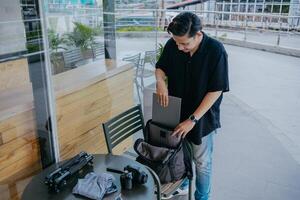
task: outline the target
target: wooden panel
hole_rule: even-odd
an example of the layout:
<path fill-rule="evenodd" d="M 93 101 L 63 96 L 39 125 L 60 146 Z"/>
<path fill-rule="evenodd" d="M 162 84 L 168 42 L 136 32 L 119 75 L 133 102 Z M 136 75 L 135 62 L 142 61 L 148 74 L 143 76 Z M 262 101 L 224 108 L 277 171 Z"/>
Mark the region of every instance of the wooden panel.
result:
<path fill-rule="evenodd" d="M 4 121 L 0 121 L 0 132 L 3 132 L 9 129 L 14 128 L 25 122 L 30 121 L 34 121 L 35 119 L 35 117 L 34 110 L 30 110 L 25 112 L 24 112 L 14 116 L 14 117 L 9 118 Z"/>
<path fill-rule="evenodd" d="M 0 90 L 4 90 L 12 88 L 15 88 L 30 83 L 28 67 L 28 63 L 26 58 L 22 58 L 24 59 L 20 59 L 6 62 L 0 63 Z"/>
<path fill-rule="evenodd" d="M 29 111 L 8 119 L 0 123 L 0 134 L 1 138 L 0 153 L 0 182 L 6 179 L 16 173 L 29 167 L 39 161 L 39 150 L 36 132 L 35 118 L 33 112 L 34 111 Z"/>
<path fill-rule="evenodd" d="M 27 179 L 38 172 L 41 168 L 40 159 L 39 146 L 36 131 L 35 116 L 32 104 L 32 96 L 31 85 L 29 75 L 27 59 L 21 59 L 0 63 L 0 82 L 1 104 L 0 108 L 1 112 L 0 121 L 0 199 L 20 199 L 20 196 L 28 182 Z"/>
<path fill-rule="evenodd" d="M 59 143 L 62 159 L 68 158 L 73 156 L 81 151 L 86 151 L 92 153 L 106 153 L 107 151 L 101 123 L 133 106 L 133 70 L 130 69 L 101 80 L 70 94 L 57 98 L 57 111 L 59 136 Z M 35 112 L 32 106 L 32 97 L 26 98 L 31 90 L 21 90 L 19 86 L 17 89 L 17 95 L 10 93 L 14 98 L 11 103 L 15 106 L 19 105 L 18 102 L 25 99 L 27 109 L 14 111 L 12 115 L 8 115 L 0 120 L 0 199 L 19 199 L 21 194 L 32 175 L 38 172 L 41 168 L 39 146 L 38 139 L 36 133 Z M 128 139 L 115 151 L 120 154 L 128 147 L 132 140 Z M 2 72 L 1 70 L 0 79 L 1 86 L 6 89 L 10 86 L 15 84 L 2 85 Z M 30 79 L 24 78 L 15 78 L 13 79 L 18 79 L 25 82 Z M 15 99 L 22 93 L 24 98 Z M 6 92 L 1 92 L 2 96 Z M 9 101 L 9 95 L 7 99 Z"/>
<path fill-rule="evenodd" d="M 82 102 L 81 106 L 79 105 L 75 111 L 71 112 L 61 115 L 60 116 L 58 121 L 59 131 L 70 132 L 72 132 L 73 137 L 76 131 L 83 132 L 90 130 L 91 124 L 91 120 L 96 119 L 107 112 L 108 112 L 113 109 L 112 105 L 114 104 L 118 104 L 118 102 L 114 102 L 112 97 L 111 96 L 107 96 L 96 101 L 95 100 L 90 102 L 90 99 L 95 98 L 97 97 L 93 96 L 92 96 L 86 101 L 91 103 L 89 104 L 85 105 L 85 102 Z M 121 100 L 122 99 L 126 100 L 131 98 L 132 93 L 125 91 L 120 90 L 118 89 L 110 94 L 110 95 L 114 95 L 114 98 L 120 99 L 120 103 L 122 103 Z M 61 135 L 60 140 L 64 137 L 66 137 L 70 138 L 69 134 L 65 135 Z M 94 122 L 94 126 L 96 125 Z"/>
<path fill-rule="evenodd" d="M 58 134 L 61 159 L 69 158 L 82 151 L 86 151 L 92 153 L 107 153 L 106 145 L 101 124 L 114 116 L 133 106 L 133 70 L 129 70 L 89 86 L 81 90 L 57 99 Z M 117 153 L 121 153 L 132 144 L 132 140 L 130 139 L 116 150 Z"/>
<path fill-rule="evenodd" d="M 0 136 L 1 140 L 0 145 L 0 199 L 20 199 L 20 196 L 31 177 L 38 172 L 41 168 L 40 160 L 39 145 L 38 140 L 36 134 L 36 128 L 34 110 L 30 110 L 11 117 L 6 120 L 0 122 Z"/>
<path fill-rule="evenodd" d="M 21 198 L 21 196 L 25 188 L 32 178 L 35 173 L 36 175 L 39 171 L 40 173 L 41 168 L 39 163 L 36 163 L 26 169 L 19 172 L 12 177 L 9 178 L 12 180 L 0 184 L 0 200 L 9 200 L 7 199 L 14 200 L 20 200 Z"/>
<path fill-rule="evenodd" d="M 1 176 L 0 182 L 4 181 L 4 182 L 9 180 L 11 176 L 13 176 L 18 172 L 24 169 L 28 169 L 32 165 L 35 163 L 39 163 L 40 158 L 39 153 L 37 140 L 35 140 L 30 143 L 32 144 L 28 144 L 28 148 L 21 148 L 15 149 L 14 153 L 16 153 L 19 157 L 15 159 L 15 161 L 14 162 L 11 158 L 10 162 L 3 162 L 5 166 L 1 167 L 0 174 L 0 178 Z M 25 154 L 21 156 L 20 155 L 21 153 Z M 24 153 L 22 151 L 24 151 L 28 153 Z"/>

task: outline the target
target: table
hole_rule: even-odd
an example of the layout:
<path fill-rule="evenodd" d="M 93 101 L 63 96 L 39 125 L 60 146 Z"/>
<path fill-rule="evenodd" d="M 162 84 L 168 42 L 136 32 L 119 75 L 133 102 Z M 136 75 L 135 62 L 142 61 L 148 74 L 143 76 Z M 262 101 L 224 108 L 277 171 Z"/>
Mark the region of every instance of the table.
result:
<path fill-rule="evenodd" d="M 44 184 L 44 180 L 48 173 L 55 169 L 59 164 L 54 164 L 44 170 L 39 174 L 33 177 L 33 178 L 27 186 L 24 191 L 22 196 L 22 200 L 47 200 L 45 199 L 54 200 L 58 200 L 65 199 L 63 200 L 80 199 L 87 199 L 87 198 L 77 195 L 72 194 L 72 188 L 76 185 L 78 178 L 84 177 L 88 172 L 93 171 L 96 173 L 102 173 L 104 172 L 111 173 L 116 179 L 114 183 L 119 187 L 117 192 L 107 196 L 105 196 L 105 199 L 113 199 L 121 193 L 121 196 L 123 200 L 131 199 L 135 200 L 144 199 L 142 200 L 154 199 L 154 181 L 150 173 L 144 166 L 137 162 L 123 156 L 112 155 L 110 154 L 105 155 L 99 154 L 95 154 L 93 161 L 93 168 L 86 168 L 83 173 L 68 179 L 68 184 L 62 188 L 62 190 L 58 193 L 48 191 L 48 187 Z M 105 171 L 107 167 L 111 168 L 123 170 L 123 168 L 128 165 L 139 166 L 140 168 L 148 174 L 148 182 L 144 185 L 139 185 L 135 186 L 133 190 L 121 190 L 120 183 L 120 174 Z"/>

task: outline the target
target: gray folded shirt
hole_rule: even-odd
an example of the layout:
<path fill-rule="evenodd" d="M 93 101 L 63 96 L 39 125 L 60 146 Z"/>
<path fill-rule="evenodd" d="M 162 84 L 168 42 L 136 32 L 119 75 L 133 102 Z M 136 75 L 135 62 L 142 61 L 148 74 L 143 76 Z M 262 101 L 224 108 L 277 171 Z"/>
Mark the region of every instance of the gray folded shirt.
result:
<path fill-rule="evenodd" d="M 89 198 L 99 200 L 103 199 L 104 195 L 106 194 L 110 194 L 117 191 L 117 187 L 116 186 L 113 182 L 115 181 L 115 178 L 110 174 L 106 173 L 96 174 L 92 172 L 86 175 L 83 179 L 79 179 L 78 182 L 73 189 L 72 193 L 74 194 L 78 194 Z"/>

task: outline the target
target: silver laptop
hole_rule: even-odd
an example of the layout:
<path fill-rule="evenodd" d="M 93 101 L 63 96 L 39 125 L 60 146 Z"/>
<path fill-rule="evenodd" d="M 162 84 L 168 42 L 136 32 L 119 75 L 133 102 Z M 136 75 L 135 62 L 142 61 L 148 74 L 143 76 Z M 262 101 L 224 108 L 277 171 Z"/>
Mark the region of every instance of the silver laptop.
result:
<path fill-rule="evenodd" d="M 180 121 L 181 105 L 181 98 L 176 97 L 172 96 L 169 96 L 169 103 L 167 107 L 164 107 L 159 104 L 157 94 L 155 93 L 153 93 L 152 114 L 152 121 L 155 122 L 174 128 L 178 125 Z"/>

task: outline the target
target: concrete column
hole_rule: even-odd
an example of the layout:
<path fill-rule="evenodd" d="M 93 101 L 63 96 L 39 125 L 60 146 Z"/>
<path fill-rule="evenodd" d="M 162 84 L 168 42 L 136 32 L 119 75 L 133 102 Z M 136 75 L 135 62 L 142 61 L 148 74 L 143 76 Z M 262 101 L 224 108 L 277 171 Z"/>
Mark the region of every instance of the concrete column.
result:
<path fill-rule="evenodd" d="M 103 16 L 104 34 L 105 54 L 105 58 L 108 59 L 116 59 L 116 46 L 115 27 L 115 1 L 107 0 L 103 0 Z"/>

